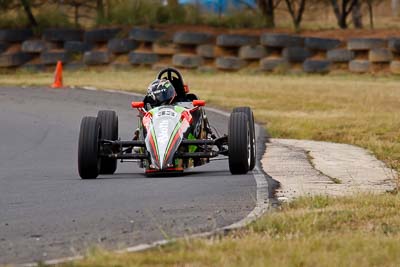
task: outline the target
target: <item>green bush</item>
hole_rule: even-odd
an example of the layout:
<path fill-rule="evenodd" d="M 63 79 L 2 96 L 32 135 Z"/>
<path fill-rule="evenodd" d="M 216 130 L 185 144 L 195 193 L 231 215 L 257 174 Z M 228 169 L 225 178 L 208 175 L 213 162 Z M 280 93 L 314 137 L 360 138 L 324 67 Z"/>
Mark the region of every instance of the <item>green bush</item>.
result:
<path fill-rule="evenodd" d="M 244 10 L 242 11 L 232 11 L 220 16 L 216 15 L 207 15 L 205 18 L 205 24 L 216 27 L 239 28 L 261 28 L 265 26 L 265 21 L 261 14 L 257 12 L 248 10 Z"/>
<path fill-rule="evenodd" d="M 29 22 L 24 12 L 18 12 L 14 14 L 10 14 L 4 13 L 0 16 L 0 28 L 23 28 L 29 25 Z M 0 11 L 3 12 L 5 11 Z"/>
<path fill-rule="evenodd" d="M 54 7 L 52 8 L 46 7 L 44 6 L 39 9 L 37 14 L 35 16 L 39 26 L 39 28 L 43 29 L 48 28 L 70 28 L 74 26 L 68 18 L 68 16 L 59 9 Z"/>
<path fill-rule="evenodd" d="M 137 0 L 135 1 L 123 0 L 117 2 L 113 4 L 110 10 L 110 14 L 108 18 L 97 18 L 97 25 L 112 24 L 126 24 L 130 25 L 145 24 L 153 24 L 157 22 L 156 18 L 157 10 L 162 7 L 160 2 L 156 0 Z"/>

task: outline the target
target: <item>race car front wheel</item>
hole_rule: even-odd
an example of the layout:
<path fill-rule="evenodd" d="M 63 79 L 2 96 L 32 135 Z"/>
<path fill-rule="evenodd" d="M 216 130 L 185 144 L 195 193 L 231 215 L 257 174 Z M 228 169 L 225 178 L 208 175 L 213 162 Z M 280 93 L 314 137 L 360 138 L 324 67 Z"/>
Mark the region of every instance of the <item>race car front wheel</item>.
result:
<path fill-rule="evenodd" d="M 255 127 L 254 116 L 252 111 L 250 107 L 237 107 L 233 109 L 233 112 L 243 112 L 248 116 L 250 127 L 250 134 L 251 138 L 250 140 L 251 150 L 250 163 L 249 170 L 253 170 L 255 166 L 256 162 L 256 148 L 255 131 Z"/>
<path fill-rule="evenodd" d="M 243 112 L 233 112 L 230 116 L 228 135 L 229 164 L 229 169 L 232 174 L 245 174 L 249 171 L 251 160 L 251 136 L 249 120 L 247 115 Z"/>
<path fill-rule="evenodd" d="M 102 139 L 114 141 L 118 139 L 118 118 L 115 111 L 107 110 L 101 110 L 98 112 L 97 119 L 101 126 L 101 135 Z M 117 168 L 117 159 L 107 158 L 101 158 L 100 174 L 114 174 Z"/>
<path fill-rule="evenodd" d="M 100 169 L 100 158 L 98 157 L 99 147 L 99 142 L 101 131 L 100 125 L 96 117 L 84 117 L 81 122 L 79 139 L 78 150 L 78 170 L 79 174 L 82 179 L 94 179 L 98 176 Z"/>

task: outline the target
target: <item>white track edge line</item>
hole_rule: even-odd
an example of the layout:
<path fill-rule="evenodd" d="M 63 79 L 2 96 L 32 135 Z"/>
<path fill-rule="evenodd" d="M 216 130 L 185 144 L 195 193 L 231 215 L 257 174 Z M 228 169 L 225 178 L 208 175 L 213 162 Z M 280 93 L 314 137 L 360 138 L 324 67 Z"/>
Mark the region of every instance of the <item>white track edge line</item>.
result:
<path fill-rule="evenodd" d="M 120 250 L 114 251 L 115 253 L 137 252 L 168 244 L 168 243 L 173 242 L 179 239 L 186 238 L 207 237 L 222 232 L 242 228 L 259 218 L 267 211 L 268 211 L 270 206 L 269 199 L 268 185 L 265 174 L 263 173 L 262 168 L 258 163 L 252 172 L 254 178 L 256 182 L 256 203 L 254 209 L 245 217 L 239 221 L 227 226 L 216 229 L 212 231 L 194 234 L 190 236 L 171 239 L 164 239 L 148 243 L 143 243 Z M 94 87 L 85 86 L 83 87 L 77 87 L 71 89 L 81 89 L 92 91 L 102 91 L 110 93 L 116 93 L 130 95 L 138 97 L 144 97 L 141 94 L 133 92 L 129 92 L 110 89 L 98 89 Z M 42 263 L 46 265 L 55 265 L 67 262 L 84 259 L 84 257 L 79 255 L 77 256 L 67 257 L 43 261 Z M 211 107 L 206 107 L 206 109 L 212 112 L 228 117 L 231 115 L 227 112 Z M 39 263 L 26 263 L 19 266 L 34 267 L 39 266 Z M 259 125 L 255 124 L 256 132 L 260 133 L 261 129 Z"/>

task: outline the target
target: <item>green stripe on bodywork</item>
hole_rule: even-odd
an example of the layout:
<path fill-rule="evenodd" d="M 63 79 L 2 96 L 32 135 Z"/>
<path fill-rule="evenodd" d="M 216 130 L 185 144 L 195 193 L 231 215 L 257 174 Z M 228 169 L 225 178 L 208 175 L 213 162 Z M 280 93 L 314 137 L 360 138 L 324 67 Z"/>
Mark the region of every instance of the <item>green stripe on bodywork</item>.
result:
<path fill-rule="evenodd" d="M 153 137 L 153 138 L 156 148 L 157 151 L 154 152 L 157 153 L 158 157 L 159 155 L 159 151 L 158 147 L 157 138 L 154 131 L 154 127 L 151 127 L 151 133 Z"/>
<path fill-rule="evenodd" d="M 196 151 L 198 147 L 195 145 L 189 145 L 189 152 L 194 152 Z M 191 133 L 189 133 L 188 138 L 190 140 L 196 140 L 196 137 Z"/>
<path fill-rule="evenodd" d="M 166 151 L 167 152 L 169 151 L 171 143 L 180 127 L 181 127 L 182 123 L 183 122 L 178 122 L 175 127 L 172 134 L 171 135 L 169 140 L 168 143 Z M 165 153 L 164 156 L 164 162 L 165 160 L 168 153 Z"/>

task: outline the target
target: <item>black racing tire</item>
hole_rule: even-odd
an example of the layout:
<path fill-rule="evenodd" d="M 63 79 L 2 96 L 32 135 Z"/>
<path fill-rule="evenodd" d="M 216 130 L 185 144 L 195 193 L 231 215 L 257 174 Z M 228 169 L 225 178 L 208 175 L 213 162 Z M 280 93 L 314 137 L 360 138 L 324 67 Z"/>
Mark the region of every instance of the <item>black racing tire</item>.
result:
<path fill-rule="evenodd" d="M 370 62 L 373 63 L 390 63 L 393 59 L 393 55 L 391 51 L 389 49 L 385 48 L 375 48 L 377 49 L 373 49 L 369 50 L 369 55 L 368 57 Z"/>
<path fill-rule="evenodd" d="M 249 120 L 250 132 L 251 141 L 250 139 L 251 150 L 250 163 L 249 170 L 253 170 L 256 164 L 256 145 L 255 126 L 254 115 L 250 107 L 237 107 L 233 109 L 233 113 L 240 112 L 242 112 L 246 114 Z"/>
<path fill-rule="evenodd" d="M 13 53 L 4 53 L 0 55 L 0 67 L 16 67 L 24 64 L 34 58 L 34 55 L 30 53 L 22 52 L 17 52 Z"/>
<path fill-rule="evenodd" d="M 110 57 L 110 53 L 107 51 L 86 51 L 83 56 L 83 60 L 84 64 L 89 65 L 104 65 L 109 64 L 111 60 Z"/>
<path fill-rule="evenodd" d="M 62 63 L 66 63 L 70 61 L 70 54 L 64 51 L 46 51 L 41 53 L 40 57 L 42 64 L 49 65 L 57 64 L 58 61 L 61 61 Z"/>
<path fill-rule="evenodd" d="M 155 53 L 149 52 L 137 52 L 133 51 L 129 53 L 129 62 L 134 65 L 152 65 L 158 62 L 160 57 Z"/>
<path fill-rule="evenodd" d="M 400 61 L 395 61 L 395 60 L 391 62 L 390 65 L 390 69 L 391 73 L 396 74 L 400 74 Z"/>
<path fill-rule="evenodd" d="M 24 41 L 21 45 L 21 50 L 22 52 L 35 53 L 41 53 L 57 47 L 52 43 L 41 40 L 35 40 L 37 39 L 34 40 L 28 40 Z"/>
<path fill-rule="evenodd" d="M 48 29 L 44 29 L 42 36 L 44 40 L 56 42 L 77 41 L 81 41 L 83 36 L 83 31 L 79 29 L 65 29 L 55 28 L 52 28 Z"/>
<path fill-rule="evenodd" d="M 400 53 L 400 38 L 396 37 L 391 37 L 393 38 L 389 38 L 388 42 L 388 46 L 391 51 L 396 53 Z"/>
<path fill-rule="evenodd" d="M 335 49 L 327 51 L 327 59 L 335 63 L 347 63 L 355 58 L 355 52 L 350 50 L 344 49 Z"/>
<path fill-rule="evenodd" d="M 357 73 L 365 73 L 369 72 L 371 64 L 370 63 L 368 60 L 353 60 L 349 62 L 349 68 L 350 72 Z"/>
<path fill-rule="evenodd" d="M 107 44 L 108 51 L 112 52 L 110 53 L 119 54 L 128 53 L 132 50 L 136 49 L 138 47 L 138 43 L 134 40 L 130 39 L 112 38 L 114 39 L 109 40 Z"/>
<path fill-rule="evenodd" d="M 234 34 L 222 34 L 218 36 L 217 37 L 216 42 L 217 46 L 224 47 L 239 47 L 247 45 L 258 45 L 259 43 L 259 37 L 257 36 L 248 35 Z"/>
<path fill-rule="evenodd" d="M 121 30 L 121 28 L 106 28 L 104 29 L 96 29 L 85 31 L 83 35 L 83 39 L 85 43 L 92 43 L 90 44 L 97 43 L 105 43 L 112 39 L 116 37 L 117 35 Z"/>
<path fill-rule="evenodd" d="M 213 35 L 207 33 L 199 32 L 176 32 L 173 37 L 173 41 L 175 44 L 188 45 L 197 45 L 206 44 L 213 40 Z"/>
<path fill-rule="evenodd" d="M 310 37 L 306 37 L 304 43 L 306 48 L 310 49 L 311 50 L 325 51 L 335 49 L 340 46 L 341 42 L 339 39 L 325 38 Z"/>
<path fill-rule="evenodd" d="M 308 58 L 312 56 L 312 55 L 311 51 L 305 48 L 301 47 L 287 47 L 282 50 L 282 57 L 288 61 L 289 62 L 301 63 L 305 61 Z"/>
<path fill-rule="evenodd" d="M 293 35 L 280 33 L 265 33 L 260 36 L 260 41 L 262 45 L 269 47 L 276 47 L 280 48 L 289 47 L 303 47 L 304 45 L 304 37 L 300 36 Z"/>
<path fill-rule="evenodd" d="M 101 131 L 102 129 L 101 135 L 102 139 L 110 140 L 114 141 L 118 139 L 118 118 L 115 111 L 105 110 L 100 110 L 97 115 L 97 119 L 101 126 Z M 117 168 L 117 159 L 107 158 L 101 158 L 101 163 L 100 174 L 114 174 Z"/>
<path fill-rule="evenodd" d="M 251 151 L 250 140 L 250 127 L 249 120 L 247 116 L 244 112 L 235 112 L 230 115 L 229 127 L 228 131 L 229 167 L 231 174 L 245 174 L 249 171 L 250 163 L 250 156 Z"/>
<path fill-rule="evenodd" d="M 144 42 L 151 42 L 151 43 L 155 42 L 161 38 L 165 33 L 165 32 L 157 30 L 134 27 L 129 33 L 129 38 L 137 41 Z"/>
<path fill-rule="evenodd" d="M 202 65 L 203 65 L 204 61 L 203 58 L 197 55 L 185 54 L 175 54 L 172 58 L 172 64 L 177 67 L 188 68 L 189 69 L 197 68 Z"/>
<path fill-rule="evenodd" d="M 303 68 L 304 72 L 309 73 L 316 73 L 323 74 L 328 73 L 330 72 L 331 62 L 328 60 L 318 60 L 306 59 L 303 64 Z"/>
<path fill-rule="evenodd" d="M 260 59 L 265 57 L 267 53 L 265 47 L 260 45 L 257 45 L 253 46 L 244 46 L 240 47 L 239 52 L 239 58 L 246 60 L 253 60 Z"/>
<path fill-rule="evenodd" d="M 350 38 L 347 42 L 347 50 L 363 51 L 372 49 L 377 48 L 385 48 L 387 45 L 387 41 L 386 39 L 378 38 Z"/>
<path fill-rule="evenodd" d="M 218 69 L 227 70 L 238 70 L 245 66 L 246 64 L 247 63 L 243 60 L 239 58 L 231 56 L 225 56 L 223 57 L 218 57 L 215 62 L 215 64 Z"/>
<path fill-rule="evenodd" d="M 82 179 L 94 179 L 98 176 L 100 169 L 101 162 L 99 156 L 99 143 L 98 143 L 101 133 L 101 126 L 96 117 L 84 117 L 81 122 L 79 139 L 78 148 L 78 170 L 79 174 Z"/>

